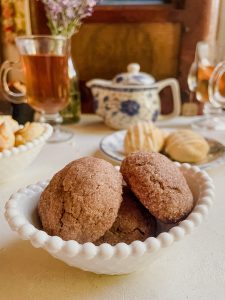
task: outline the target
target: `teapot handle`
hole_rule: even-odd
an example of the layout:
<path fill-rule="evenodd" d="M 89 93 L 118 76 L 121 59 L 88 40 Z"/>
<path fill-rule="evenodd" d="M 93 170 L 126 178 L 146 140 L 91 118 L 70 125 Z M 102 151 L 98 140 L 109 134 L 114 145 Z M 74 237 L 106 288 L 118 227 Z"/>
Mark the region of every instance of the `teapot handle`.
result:
<path fill-rule="evenodd" d="M 181 111 L 181 102 L 180 89 L 179 84 L 177 80 L 173 78 L 169 78 L 169 79 L 162 80 L 158 82 L 157 81 L 158 92 L 159 92 L 166 87 L 170 86 L 171 88 L 173 99 L 173 112 L 167 115 L 159 117 L 159 121 L 161 120 L 170 119 L 179 116 Z"/>
<path fill-rule="evenodd" d="M 2 65 L 0 69 L 0 88 L 2 93 L 6 99 L 7 100 L 13 103 L 17 104 L 26 103 L 25 93 L 16 93 L 10 90 L 9 86 L 8 85 L 7 78 L 8 72 L 14 69 L 21 71 L 21 69 L 19 66 L 19 62 L 17 62 L 5 61 Z"/>

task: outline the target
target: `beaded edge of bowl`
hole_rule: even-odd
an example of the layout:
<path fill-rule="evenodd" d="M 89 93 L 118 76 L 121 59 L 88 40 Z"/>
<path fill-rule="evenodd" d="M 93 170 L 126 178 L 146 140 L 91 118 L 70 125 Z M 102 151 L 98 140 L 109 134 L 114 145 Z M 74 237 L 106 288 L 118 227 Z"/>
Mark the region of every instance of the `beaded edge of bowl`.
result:
<path fill-rule="evenodd" d="M 170 246 L 176 241 L 183 240 L 184 236 L 191 233 L 195 227 L 199 226 L 213 204 L 214 194 L 214 190 L 215 188 L 212 180 L 206 172 L 199 169 L 188 164 L 174 163 L 180 168 L 182 172 L 191 172 L 191 176 L 196 176 L 200 187 L 200 192 L 197 204 L 193 210 L 186 219 L 182 221 L 177 225 L 173 227 L 167 232 L 162 232 L 156 237 L 149 237 L 143 242 L 137 240 L 128 245 L 125 243 L 119 243 L 114 246 L 107 243 L 97 246 L 90 242 L 80 244 L 73 240 L 65 241 L 57 236 L 50 236 L 45 232 L 36 228 L 26 220 L 24 216 L 19 213 L 18 208 L 19 200 L 21 196 L 31 196 L 36 193 L 41 193 L 50 181 L 42 181 L 19 190 L 18 192 L 12 195 L 5 205 L 5 216 L 12 230 L 17 232 L 22 239 L 29 240 L 35 248 L 43 248 L 53 255 L 59 253 L 71 258 L 79 255 L 85 259 L 101 258 L 105 260 L 109 260 L 113 257 L 120 259 L 124 259 L 131 255 L 135 257 L 143 256 L 146 253 L 151 253 L 159 251 L 160 248 L 164 248 Z"/>
<path fill-rule="evenodd" d="M 45 142 L 51 135 L 53 131 L 53 129 L 51 125 L 42 123 L 44 124 L 42 124 L 45 129 L 43 133 L 37 138 L 24 144 L 17 147 L 13 147 L 13 148 L 9 150 L 7 149 L 0 152 L 0 159 L 13 156 L 27 151 Z"/>

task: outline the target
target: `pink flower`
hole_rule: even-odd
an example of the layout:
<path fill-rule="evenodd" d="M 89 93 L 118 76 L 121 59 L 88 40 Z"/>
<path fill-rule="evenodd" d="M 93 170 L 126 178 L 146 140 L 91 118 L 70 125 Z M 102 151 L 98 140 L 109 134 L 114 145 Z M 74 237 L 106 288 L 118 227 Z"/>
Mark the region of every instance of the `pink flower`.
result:
<path fill-rule="evenodd" d="M 73 9 L 69 8 L 67 8 L 66 11 L 66 16 L 71 19 L 74 18 L 74 13 Z"/>
<path fill-rule="evenodd" d="M 81 20 L 86 17 L 91 15 L 93 11 L 93 7 L 98 3 L 94 0 L 40 0 L 45 4 L 46 14 L 49 20 L 49 25 L 51 30 L 53 34 L 58 34 L 65 35 L 69 37 L 78 29 L 81 24 Z"/>
<path fill-rule="evenodd" d="M 90 7 L 94 7 L 96 5 L 96 1 L 94 0 L 86 0 L 88 6 Z"/>

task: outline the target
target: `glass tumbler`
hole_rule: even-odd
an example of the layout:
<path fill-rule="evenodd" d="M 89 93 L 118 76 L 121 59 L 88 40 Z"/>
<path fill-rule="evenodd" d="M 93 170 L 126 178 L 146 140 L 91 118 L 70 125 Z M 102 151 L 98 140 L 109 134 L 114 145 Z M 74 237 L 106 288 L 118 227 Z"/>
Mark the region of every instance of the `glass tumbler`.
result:
<path fill-rule="evenodd" d="M 212 104 L 221 108 L 224 110 L 225 108 L 225 61 L 223 61 L 218 64 L 214 70 L 210 78 L 208 92 L 209 90 L 209 97 Z M 225 126 L 225 118 L 224 114 L 221 114 L 220 118 L 220 122 L 224 124 L 224 128 Z"/>
<path fill-rule="evenodd" d="M 21 103 L 26 102 L 38 113 L 39 117 L 38 121 L 50 123 L 55 128 L 52 137 L 50 138 L 50 142 L 60 142 L 68 140 L 72 137 L 72 133 L 62 129 L 58 126 L 62 122 L 62 118 L 59 112 L 69 105 L 69 93 L 70 83 L 68 73 L 68 58 L 70 54 L 69 40 L 67 38 L 59 36 L 37 35 L 32 35 L 30 36 L 21 36 L 16 38 L 16 43 L 20 56 L 20 61 L 18 62 L 5 61 L 1 66 L 0 75 L 1 88 L 6 99 L 14 103 Z M 7 79 L 8 72 L 12 70 L 23 70 L 26 89 L 26 93 L 16 93 L 10 90 Z"/>
<path fill-rule="evenodd" d="M 224 124 L 219 117 L 222 112 L 221 107 L 216 101 L 212 101 L 209 96 L 208 90 L 210 78 L 217 64 L 225 59 L 225 46 L 219 43 L 215 42 L 207 42 L 203 41 L 197 43 L 195 57 L 194 61 L 191 66 L 188 77 L 188 84 L 191 91 L 196 93 L 196 97 L 198 101 L 204 103 L 204 107 L 203 112 L 204 116 L 200 121 L 193 122 L 192 127 L 196 129 L 203 129 L 224 130 L 225 128 Z M 224 85 L 221 84 L 221 93 L 225 94 L 225 76 L 220 80 L 224 82 Z"/>

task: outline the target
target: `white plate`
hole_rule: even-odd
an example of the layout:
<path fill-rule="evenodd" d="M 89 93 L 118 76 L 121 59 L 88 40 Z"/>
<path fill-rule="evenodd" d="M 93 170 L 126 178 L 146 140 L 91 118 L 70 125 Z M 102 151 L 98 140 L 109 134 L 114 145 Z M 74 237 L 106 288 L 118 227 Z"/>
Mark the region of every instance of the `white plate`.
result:
<path fill-rule="evenodd" d="M 100 148 L 103 153 L 112 159 L 117 161 L 120 162 L 125 158 L 124 145 L 123 147 L 124 142 L 124 138 L 126 133 L 126 130 L 121 130 L 123 131 L 118 131 L 103 138 L 100 143 Z M 225 146 L 214 139 L 206 138 L 209 144 L 210 148 L 210 150 L 206 159 L 200 163 L 198 164 L 192 164 L 198 166 L 202 169 L 211 168 L 223 163 L 225 163 Z M 166 131 L 171 131 L 171 129 L 165 128 L 162 129 Z"/>

